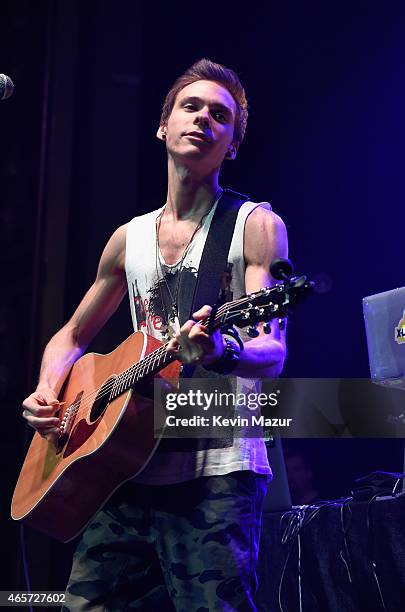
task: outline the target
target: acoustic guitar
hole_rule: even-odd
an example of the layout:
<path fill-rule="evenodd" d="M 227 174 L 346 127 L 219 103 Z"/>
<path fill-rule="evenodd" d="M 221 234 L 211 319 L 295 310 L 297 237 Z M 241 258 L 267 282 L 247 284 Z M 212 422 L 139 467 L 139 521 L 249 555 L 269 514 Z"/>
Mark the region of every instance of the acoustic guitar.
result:
<path fill-rule="evenodd" d="M 61 425 L 56 443 L 49 441 L 35 432 L 14 492 L 11 511 L 13 519 L 26 521 L 29 525 L 61 541 L 70 541 L 85 527 L 97 511 L 121 484 L 139 474 L 150 460 L 159 442 L 154 436 L 153 401 L 139 392 L 139 386 L 155 375 L 171 382 L 179 378 L 182 365 L 173 354 L 167 352 L 164 344 L 141 330 L 131 335 L 111 353 L 104 355 L 93 353 L 85 354 L 72 367 L 59 396 Z M 214 310 L 210 317 L 202 322 L 210 333 L 219 328 L 223 331 L 234 325 L 241 327 L 249 326 L 252 333 L 257 323 L 288 315 L 290 306 L 311 287 L 312 283 L 304 276 L 291 278 L 281 283 L 225 304 Z"/>

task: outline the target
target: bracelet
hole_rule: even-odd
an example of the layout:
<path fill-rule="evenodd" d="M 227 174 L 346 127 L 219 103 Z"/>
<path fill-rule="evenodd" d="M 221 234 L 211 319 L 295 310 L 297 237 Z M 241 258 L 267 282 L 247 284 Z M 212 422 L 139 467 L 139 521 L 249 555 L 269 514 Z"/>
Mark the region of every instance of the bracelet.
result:
<path fill-rule="evenodd" d="M 234 325 L 233 325 L 228 328 L 223 333 L 230 336 L 238 343 L 240 350 L 240 351 L 244 350 L 244 345 L 242 340 L 238 331 Z"/>
<path fill-rule="evenodd" d="M 224 336 L 225 344 L 225 348 L 223 353 L 221 357 L 215 362 L 211 364 L 205 365 L 204 368 L 209 371 L 213 371 L 219 374 L 225 375 L 231 373 L 237 366 L 239 362 L 240 352 L 240 348 L 238 344 L 234 341 Z"/>

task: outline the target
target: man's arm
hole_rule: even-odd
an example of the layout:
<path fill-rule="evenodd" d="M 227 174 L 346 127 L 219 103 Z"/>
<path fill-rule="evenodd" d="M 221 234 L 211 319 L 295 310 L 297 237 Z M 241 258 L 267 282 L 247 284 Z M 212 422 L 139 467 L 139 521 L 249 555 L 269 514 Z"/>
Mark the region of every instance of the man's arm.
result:
<path fill-rule="evenodd" d="M 60 423 L 59 419 L 52 416 L 59 405 L 57 398 L 63 383 L 72 365 L 84 352 L 91 341 L 119 306 L 126 292 L 125 263 L 125 248 L 126 226 L 122 226 L 113 233 L 101 256 L 95 281 L 85 295 L 71 318 L 51 339 L 47 345 L 42 360 L 39 381 L 36 389 L 23 403 L 24 410 L 23 415 L 29 424 L 43 434 L 55 433 Z"/>
<path fill-rule="evenodd" d="M 274 286 L 275 282 L 270 273 L 269 269 L 273 260 L 280 257 L 284 258 L 288 257 L 288 242 L 286 228 L 281 218 L 267 208 L 257 207 L 248 217 L 245 224 L 244 247 L 244 255 L 246 264 L 245 279 L 246 292 L 251 293 L 259 290 L 264 287 Z M 286 355 L 286 329 L 281 329 L 277 318 L 271 321 L 271 333 L 266 335 L 263 330 L 263 322 L 258 325 L 259 336 L 246 342 L 240 354 L 239 363 L 233 374 L 245 377 L 277 377 L 281 373 Z"/>
<path fill-rule="evenodd" d="M 244 256 L 246 264 L 245 279 L 246 292 L 250 293 L 275 284 L 275 280 L 271 277 L 269 269 L 271 262 L 278 257 L 288 257 L 288 245 L 286 229 L 282 220 L 274 213 L 263 207 L 257 207 L 248 217 L 245 224 L 244 243 Z M 232 374 L 246 378 L 263 377 L 275 377 L 279 375 L 282 369 L 286 353 L 285 336 L 285 330 L 281 330 L 277 319 L 272 321 L 271 334 L 264 334 L 263 323 L 258 326 L 259 336 L 246 342 L 240 354 L 239 362 Z M 170 342 L 167 349 L 174 351 L 180 346 L 179 358 L 186 362 L 198 360 L 202 365 L 211 365 L 220 359 L 225 349 L 225 340 L 219 331 L 215 332 L 212 336 L 208 336 L 203 329 L 196 321 L 206 318 L 211 310 L 210 306 L 205 306 L 193 315 L 195 321 L 189 321 L 184 324 L 175 339 Z"/>

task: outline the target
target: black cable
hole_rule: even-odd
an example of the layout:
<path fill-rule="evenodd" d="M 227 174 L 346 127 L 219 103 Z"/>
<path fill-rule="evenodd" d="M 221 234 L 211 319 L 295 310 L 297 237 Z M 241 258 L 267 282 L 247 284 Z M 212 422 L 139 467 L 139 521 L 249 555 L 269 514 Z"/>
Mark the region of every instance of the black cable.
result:
<path fill-rule="evenodd" d="M 280 520 L 280 529 L 282 532 L 282 536 L 281 540 L 282 544 L 290 543 L 290 545 L 283 567 L 280 580 L 278 592 L 278 599 L 280 611 L 284 612 L 282 604 L 282 588 L 285 574 L 288 563 L 294 544 L 294 540 L 300 531 L 305 515 L 303 508 L 305 507 L 299 507 L 283 514 Z M 283 532 L 283 521 L 287 516 L 289 520 Z"/>
<path fill-rule="evenodd" d="M 372 574 L 377 587 L 381 605 L 384 612 L 388 612 L 388 610 L 385 603 L 377 573 L 377 568 L 376 563 L 374 557 L 374 549 L 372 535 L 372 521 L 371 512 L 373 504 L 377 498 L 382 496 L 378 493 L 371 497 L 367 504 L 366 513 L 367 542 L 368 558 Z"/>
<path fill-rule="evenodd" d="M 283 514 L 280 520 L 280 529 L 282 532 L 282 536 L 281 540 L 282 544 L 290 544 L 288 552 L 283 566 L 278 591 L 278 598 L 280 611 L 284 612 L 282 604 L 282 591 L 285 574 L 287 567 L 295 541 L 299 544 L 298 538 L 304 527 L 310 523 L 317 515 L 321 509 L 333 505 L 340 503 L 341 501 L 346 502 L 348 498 L 341 500 L 321 501 L 311 505 L 296 507 L 289 511 Z M 298 570 L 299 576 L 301 575 L 300 560 L 300 551 L 299 549 Z M 287 517 L 287 524 L 283 527 L 283 523 Z M 301 601 L 301 592 L 299 594 Z"/>
<path fill-rule="evenodd" d="M 352 514 L 352 510 L 350 504 L 353 500 L 352 496 L 345 499 L 342 504 L 341 509 L 340 518 L 341 526 L 343 537 L 343 544 L 344 550 L 341 548 L 339 555 L 345 566 L 348 576 L 349 583 L 353 584 L 351 569 L 351 556 L 348 544 L 347 537 L 348 531 L 351 524 Z M 346 526 L 344 520 L 344 511 L 346 507 L 350 512 L 350 516 Z"/>

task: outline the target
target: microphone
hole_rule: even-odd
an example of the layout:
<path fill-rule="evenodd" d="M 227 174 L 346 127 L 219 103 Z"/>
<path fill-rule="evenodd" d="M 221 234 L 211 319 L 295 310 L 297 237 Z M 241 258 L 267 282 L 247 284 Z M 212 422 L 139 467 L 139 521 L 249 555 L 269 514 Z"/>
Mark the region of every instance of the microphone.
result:
<path fill-rule="evenodd" d="M 4 74 L 0 74 L 0 100 L 4 100 L 12 96 L 12 95 L 14 91 L 14 84 L 10 77 Z"/>

